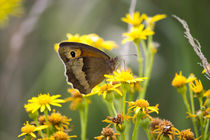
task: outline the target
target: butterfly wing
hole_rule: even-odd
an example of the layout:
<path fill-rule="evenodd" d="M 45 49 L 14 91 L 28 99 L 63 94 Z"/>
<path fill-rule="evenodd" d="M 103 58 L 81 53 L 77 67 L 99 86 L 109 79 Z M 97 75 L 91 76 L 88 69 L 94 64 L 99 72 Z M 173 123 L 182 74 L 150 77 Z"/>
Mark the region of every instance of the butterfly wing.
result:
<path fill-rule="evenodd" d="M 68 82 L 72 83 L 74 88 L 78 89 L 81 93 L 85 94 L 90 93 L 93 87 L 94 87 L 102 81 L 104 80 L 104 74 L 108 74 L 108 73 L 112 72 L 109 62 L 110 61 L 110 57 L 103 52 L 97 49 L 85 44 L 72 42 L 63 42 L 60 44 L 59 51 L 59 55 L 61 58 L 65 66 L 66 70 L 66 77 Z M 77 53 L 75 58 L 71 58 L 69 55 L 72 50 L 73 50 L 79 54 L 78 56 Z"/>

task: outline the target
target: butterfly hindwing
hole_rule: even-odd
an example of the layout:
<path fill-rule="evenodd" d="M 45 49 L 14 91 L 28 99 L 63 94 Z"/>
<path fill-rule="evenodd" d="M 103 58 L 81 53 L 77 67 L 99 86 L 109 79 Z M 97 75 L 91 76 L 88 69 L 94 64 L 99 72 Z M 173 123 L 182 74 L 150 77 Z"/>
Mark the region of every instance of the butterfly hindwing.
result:
<path fill-rule="evenodd" d="M 66 78 L 68 82 L 72 83 L 73 87 L 73 88 L 78 89 L 81 93 L 86 94 L 90 93 L 93 87 L 94 87 L 102 81 L 104 80 L 104 74 L 107 74 L 112 72 L 115 65 L 116 61 L 111 61 L 110 57 L 106 54 L 98 49 L 85 44 L 73 42 L 63 42 L 61 43 L 60 43 L 58 52 L 60 57 L 62 60 L 65 66 L 66 70 L 65 75 L 66 73 Z"/>

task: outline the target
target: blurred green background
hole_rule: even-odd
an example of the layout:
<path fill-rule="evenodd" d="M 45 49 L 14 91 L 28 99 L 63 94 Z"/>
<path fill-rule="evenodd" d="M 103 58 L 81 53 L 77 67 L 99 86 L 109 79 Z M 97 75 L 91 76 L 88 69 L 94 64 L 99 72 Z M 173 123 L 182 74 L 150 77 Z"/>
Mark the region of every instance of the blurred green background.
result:
<path fill-rule="evenodd" d="M 121 45 L 122 33 L 127 31 L 127 25 L 120 20 L 129 10 L 130 4 L 130 0 L 29 0 L 22 3 L 24 10 L 23 14 L 18 17 L 12 17 L 7 24 L 0 28 L 0 139 L 11 140 L 17 139 L 17 135 L 21 133 L 20 129 L 24 122 L 29 119 L 24 109 L 24 105 L 32 96 L 36 96 L 40 93 L 62 94 L 62 98 L 69 97 L 67 91 L 68 86 L 65 81 L 64 71 L 64 67 L 57 54 L 53 48 L 54 44 L 62 40 L 66 39 L 66 33 L 74 33 L 84 34 L 95 33 L 107 40 L 115 40 L 120 47 L 108 53 L 112 56 L 117 56 L 121 54 L 128 54 L 137 53 L 132 45 L 126 52 L 125 45 Z M 193 72 L 203 83 L 205 89 L 208 89 L 210 85 L 208 80 L 201 74 L 202 68 L 198 63 L 200 61 L 187 41 L 184 37 L 184 31 L 182 27 L 171 15 L 174 14 L 186 20 L 191 30 L 192 35 L 200 41 L 204 55 L 210 60 L 210 41 L 209 37 L 210 27 L 210 20 L 209 16 L 210 10 L 210 0 L 204 0 L 198 1 L 196 0 L 137 0 L 136 10 L 151 16 L 158 14 L 166 14 L 167 18 L 157 23 L 156 27 L 154 40 L 161 44 L 155 57 L 155 62 L 153 71 L 146 98 L 152 105 L 159 104 L 160 111 L 159 118 L 170 120 L 178 129 L 185 129 L 191 127 L 191 121 L 186 118 L 186 111 L 181 97 L 171 85 L 171 82 L 176 72 L 182 70 L 184 75 L 187 76 Z M 107 111 L 99 97 L 93 96 L 90 103 L 87 138 L 91 139 L 95 136 L 100 135 L 101 129 L 107 124 L 100 122 L 107 116 Z M 58 108 L 62 113 L 72 118 L 72 124 L 74 127 L 72 134 L 80 135 L 80 130 L 79 113 L 76 111 L 70 111 L 68 107 L 69 103 L 66 103 L 62 109 Z M 131 56 L 125 58 L 127 64 L 137 73 L 137 69 L 134 66 L 137 62 L 135 57 Z M 140 135 L 142 139 L 146 139 L 142 130 Z"/>

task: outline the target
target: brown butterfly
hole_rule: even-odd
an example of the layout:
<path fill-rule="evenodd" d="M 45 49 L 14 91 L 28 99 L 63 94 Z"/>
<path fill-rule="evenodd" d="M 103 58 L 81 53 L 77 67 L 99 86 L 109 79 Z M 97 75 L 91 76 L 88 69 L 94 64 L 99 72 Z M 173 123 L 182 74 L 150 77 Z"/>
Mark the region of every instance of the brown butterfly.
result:
<path fill-rule="evenodd" d="M 68 82 L 72 83 L 73 87 L 73 88 L 77 89 L 83 94 L 87 94 L 91 92 L 92 88 L 104 80 L 104 74 L 109 74 L 113 72 L 115 70 L 118 59 L 117 57 L 111 58 L 105 53 L 96 48 L 93 47 L 85 44 L 74 42 L 63 42 L 59 44 L 59 46 L 58 53 L 65 66 L 65 70 L 66 78 Z"/>

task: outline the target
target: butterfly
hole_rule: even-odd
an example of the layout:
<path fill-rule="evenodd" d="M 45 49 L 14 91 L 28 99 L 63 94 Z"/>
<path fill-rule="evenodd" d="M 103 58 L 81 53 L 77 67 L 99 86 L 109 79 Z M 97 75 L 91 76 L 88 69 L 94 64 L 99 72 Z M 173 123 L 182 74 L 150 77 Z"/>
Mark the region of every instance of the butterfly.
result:
<path fill-rule="evenodd" d="M 108 55 L 102 51 L 96 48 L 86 44 L 75 42 L 61 42 L 59 45 L 58 53 L 65 67 L 65 73 L 67 82 L 71 83 L 73 87 L 73 88 L 78 89 L 80 93 L 85 94 L 86 94 L 90 93 L 93 88 L 98 84 L 104 80 L 104 74 L 110 74 L 115 70 L 117 63 L 118 59 L 117 57 L 111 58 Z"/>

